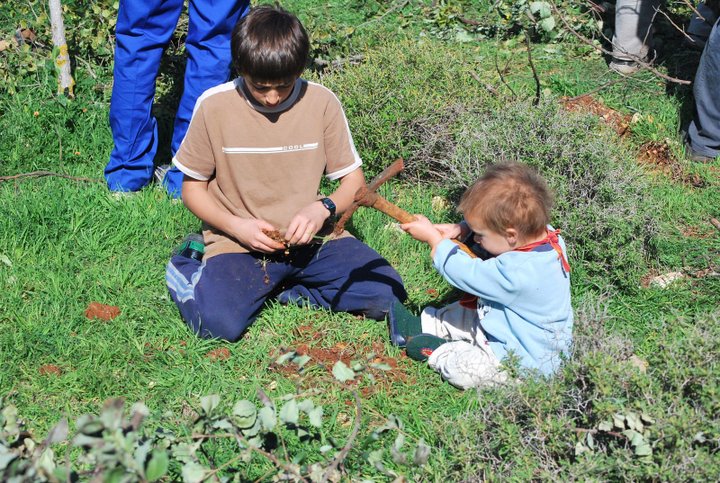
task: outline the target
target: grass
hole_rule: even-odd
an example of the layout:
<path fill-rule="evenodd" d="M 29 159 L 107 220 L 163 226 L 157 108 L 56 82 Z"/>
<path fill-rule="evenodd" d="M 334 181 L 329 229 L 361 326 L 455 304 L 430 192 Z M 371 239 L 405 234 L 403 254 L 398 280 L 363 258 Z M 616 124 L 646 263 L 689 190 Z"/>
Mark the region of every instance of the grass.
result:
<path fill-rule="evenodd" d="M 577 277 L 572 282 L 578 317 L 578 354 L 556 380 L 531 379 L 511 389 L 457 392 L 424 365 L 413 363 L 388 342 L 384 324 L 347 315 L 270 304 L 240 343 L 198 340 L 183 325 L 164 285 L 164 266 L 177 243 L 200 224 L 185 208 L 151 187 L 130 198 L 114 199 L 100 180 L 112 143 L 107 120 L 111 70 L 106 66 L 95 66 L 96 80 L 80 65 L 77 69 L 77 100 L 66 102 L 54 97 L 54 81 L 46 69 L 22 81 L 14 95 L 0 92 L 0 177 L 43 170 L 96 180 L 78 181 L 55 176 L 19 178 L 0 182 L 0 350 L 0 395 L 15 404 L 38 441 L 63 414 L 72 420 L 84 413 L 97 413 L 108 397 L 145 402 L 154 414 L 152 423 L 184 432 L 203 395 L 220 394 L 227 402 L 245 398 L 255 401 L 258 388 L 274 399 L 290 394 L 308 394 L 325 407 L 326 434 L 345 441 L 352 427 L 354 409 L 350 389 L 338 387 L 328 371 L 329 361 L 314 361 L 301 373 L 275 366 L 277 356 L 301 345 L 360 360 L 371 354 L 396 362 L 394 371 L 378 371 L 357 385 L 364 410 L 359 439 L 345 466 L 352 479 L 387 479 L 389 469 L 416 479 L 639 479 L 703 478 L 719 467 L 717 453 L 717 348 L 718 266 L 720 235 L 707 221 L 719 215 L 720 195 L 716 164 L 704 166 L 677 160 L 683 172 L 698 173 L 707 183 L 695 188 L 652 167 L 643 168 L 658 227 L 655 253 L 632 269 L 645 277 L 679 270 L 690 275 L 666 289 L 650 286 L 624 291 Z M 491 40 L 469 44 L 431 43 L 428 56 L 448 61 L 440 84 L 426 72 L 392 71 L 392 49 L 406 49 L 412 41 L 393 30 L 401 39 L 384 38 L 397 17 L 390 15 L 360 28 L 334 52 L 364 50 L 371 62 L 339 73 L 317 73 L 347 101 L 361 89 L 384 106 L 375 113 L 348 106 L 352 129 L 368 134 L 357 141 L 375 169 L 399 155 L 412 156 L 417 147 L 405 142 L 398 119 L 422 116 L 466 98 L 498 110 L 511 94 L 494 69 L 496 52 L 501 65 L 510 60 L 505 79 L 519 97 L 531 96 L 534 86 L 523 48 Z M 681 153 L 678 133 L 687 92 L 667 93 L 665 85 L 647 73 L 600 90 L 596 97 L 624 114 L 641 114 L 628 139 L 619 140 L 630 154 L 646 141 L 668 139 L 676 156 Z M 352 230 L 396 266 L 403 277 L 414 309 L 452 297 L 452 289 L 432 270 L 427 250 L 393 228 L 384 214 L 362 209 L 353 219 Z M 616 78 L 598 57 L 575 45 L 532 46 L 545 97 L 576 96 Z M 648 460 L 634 457 L 631 447 L 606 436 L 593 453 L 575 456 L 576 428 L 592 429 L 612 414 L 646 410 L 658 421 L 650 434 L 657 455 Z M 385 186 L 384 195 L 410 211 L 427 214 L 438 221 L 458 219 L 447 200 L 453 188 L 405 180 Z M 369 437 L 392 414 L 401 418 L 409 441 L 423 440 L 435 448 L 424 468 L 394 463 L 389 453 L 392 439 Z M 307 24 L 329 14 L 336 26 L 359 24 L 375 17 L 350 10 L 347 2 L 287 2 L 291 10 L 306 6 Z M 112 321 L 90 320 L 83 314 L 91 301 L 117 306 L 122 313 Z M 259 457 L 256 468 L 246 468 L 248 478 L 261 478 L 271 465 Z M 650 363 L 647 373 L 638 372 L 626 363 L 631 353 Z M 370 463 L 367 453 L 381 449 L 385 471 Z M 386 70 L 380 78 L 372 68 L 372 56 L 381 56 Z M 403 82 L 411 76 L 422 89 L 403 91 Z M 501 99 L 480 91 L 485 83 L 495 86 Z M 408 97 L 387 105 L 382 103 L 399 93 Z M 232 454 L 232 448 L 218 445 L 218 454 Z M 701 431 L 710 443 L 692 440 Z M 405 103 L 415 103 L 416 111 L 404 110 Z"/>

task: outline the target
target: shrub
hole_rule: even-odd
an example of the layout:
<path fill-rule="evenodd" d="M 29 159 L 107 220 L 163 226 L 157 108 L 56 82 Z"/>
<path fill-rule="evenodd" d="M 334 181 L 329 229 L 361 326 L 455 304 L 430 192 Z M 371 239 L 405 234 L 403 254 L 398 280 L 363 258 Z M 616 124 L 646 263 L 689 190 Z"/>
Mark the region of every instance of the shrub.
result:
<path fill-rule="evenodd" d="M 389 44 L 365 53 L 363 64 L 344 69 L 331 71 L 321 76 L 320 82 L 336 93 L 343 103 L 356 146 L 365 163 L 364 168 L 370 176 L 376 174 L 398 157 L 412 158 L 423 139 L 407 129 L 418 119 L 431 118 L 436 111 L 444 111 L 447 105 L 460 97 L 466 103 L 484 105 L 488 103 L 486 96 L 472 76 L 474 66 L 460 50 L 441 48 L 441 43 L 428 40 L 413 40 Z"/>
<path fill-rule="evenodd" d="M 669 333 L 683 333 L 683 337 L 667 337 L 665 346 L 643 361 L 634 355 L 631 343 L 604 330 L 608 316 L 591 304 L 583 304 L 577 312 L 574 353 L 557 378 L 529 380 L 511 387 L 479 392 L 478 409 L 440 422 L 440 445 L 454 448 L 453 476 L 473 480 L 517 479 L 522 480 L 699 481 L 713 480 L 720 470 L 719 441 L 720 424 L 716 418 L 718 381 L 713 374 L 720 362 L 720 327 L 717 323 L 719 312 L 699 315 L 695 320 L 667 320 L 657 323 L 657 329 Z"/>

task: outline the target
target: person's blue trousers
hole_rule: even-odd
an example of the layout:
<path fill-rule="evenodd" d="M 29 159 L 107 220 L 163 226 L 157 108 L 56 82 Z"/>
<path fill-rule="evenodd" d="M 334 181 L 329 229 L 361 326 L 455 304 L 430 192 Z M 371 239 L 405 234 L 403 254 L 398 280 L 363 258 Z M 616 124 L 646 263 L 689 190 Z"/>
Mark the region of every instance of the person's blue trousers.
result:
<path fill-rule="evenodd" d="M 256 318 L 267 299 L 274 298 L 283 304 L 294 303 L 364 315 L 375 320 L 382 320 L 392 315 L 391 309 L 396 300 L 403 301 L 407 296 L 400 276 L 389 263 L 371 248 L 354 238 L 345 238 L 324 243 L 290 249 L 290 255 L 278 254 L 268 255 L 256 252 L 250 253 L 217 255 L 203 262 L 177 255 L 173 256 L 167 266 L 166 281 L 172 298 L 177 305 L 183 319 L 197 335 L 207 338 L 219 338 L 231 341 L 237 341 Z"/>
<path fill-rule="evenodd" d="M 183 6 L 183 0 L 120 0 L 116 30 L 116 42 L 113 73 L 114 79 L 110 108 L 110 122 L 114 143 L 114 147 L 104 173 L 109 189 L 113 191 L 137 191 L 151 182 L 154 169 L 153 163 L 158 146 L 157 122 L 152 113 L 155 84 L 162 55 L 177 25 Z M 188 33 L 185 42 L 187 57 L 183 91 L 175 120 L 170 154 L 174 155 L 185 135 L 196 100 L 204 91 L 228 80 L 231 60 L 230 38 L 233 27 L 248 10 L 249 0 L 190 0 Z M 174 167 L 165 175 L 164 184 L 171 196 L 179 197 L 183 175 Z"/>
<path fill-rule="evenodd" d="M 688 139 L 694 152 L 707 157 L 716 157 L 720 155 L 720 20 L 718 20 L 713 27 L 703 51 L 693 85 L 693 92 L 695 100 L 695 116 L 688 129 Z"/>

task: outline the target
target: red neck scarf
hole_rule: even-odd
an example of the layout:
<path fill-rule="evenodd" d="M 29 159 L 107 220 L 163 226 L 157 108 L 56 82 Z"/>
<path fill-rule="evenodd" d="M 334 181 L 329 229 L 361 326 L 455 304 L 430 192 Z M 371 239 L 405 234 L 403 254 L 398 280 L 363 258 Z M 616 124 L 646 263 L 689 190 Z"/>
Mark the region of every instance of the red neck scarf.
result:
<path fill-rule="evenodd" d="M 550 244 L 553 249 L 558 253 L 558 258 L 561 262 L 563 269 L 568 274 L 571 270 L 569 264 L 565 256 L 559 243 L 558 235 L 560 234 L 560 230 L 551 231 L 546 228 L 546 236 L 540 240 L 515 249 L 514 251 L 528 252 L 533 250 L 533 249 L 546 244 Z"/>

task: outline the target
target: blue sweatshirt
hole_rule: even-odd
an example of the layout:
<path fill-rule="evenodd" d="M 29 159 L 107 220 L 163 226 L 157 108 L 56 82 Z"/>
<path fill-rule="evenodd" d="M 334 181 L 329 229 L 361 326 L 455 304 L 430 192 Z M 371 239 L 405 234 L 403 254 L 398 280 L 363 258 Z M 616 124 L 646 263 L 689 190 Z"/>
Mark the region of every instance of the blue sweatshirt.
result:
<path fill-rule="evenodd" d="M 456 244 L 449 240 L 445 240 L 436 246 L 433 264 L 449 283 L 461 290 L 479 297 L 478 309 L 485 314 L 480 323 L 494 353 L 500 361 L 511 351 L 519 356 L 522 367 L 539 369 L 543 374 L 551 374 L 559 367 L 561 353 L 567 353 L 572 339 L 573 313 L 571 303 L 569 274 L 564 271 L 558 254 L 549 243 L 538 247 L 528 252 L 511 251 L 487 260 L 472 257 L 460 250 Z M 560 237 L 559 243 L 566 254 L 564 241 Z"/>

